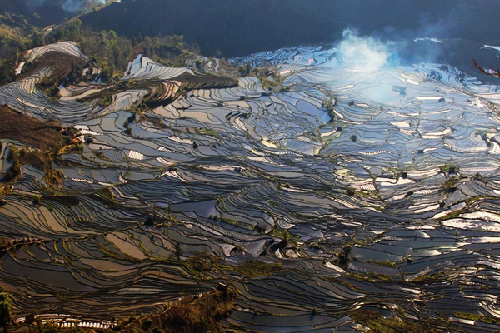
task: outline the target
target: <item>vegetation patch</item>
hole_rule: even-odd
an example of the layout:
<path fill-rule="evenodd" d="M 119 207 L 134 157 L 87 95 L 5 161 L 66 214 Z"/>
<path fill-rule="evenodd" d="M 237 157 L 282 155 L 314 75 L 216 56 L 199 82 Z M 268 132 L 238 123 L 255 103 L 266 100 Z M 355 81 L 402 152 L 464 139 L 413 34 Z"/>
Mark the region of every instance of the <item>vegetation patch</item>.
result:
<path fill-rule="evenodd" d="M 36 86 L 44 92 L 49 98 L 55 101 L 60 97 L 59 92 L 59 86 L 65 86 L 83 81 L 82 71 L 85 64 L 84 60 L 75 56 L 59 52 L 47 52 L 39 57 L 34 63 L 28 62 L 23 67 L 23 71 L 17 78 L 17 80 L 32 76 L 34 74 L 45 68 L 50 68 L 51 72 L 50 76 L 44 77 L 36 83 Z"/>
<path fill-rule="evenodd" d="M 349 276 L 355 279 L 360 281 L 375 282 L 391 282 L 394 280 L 393 276 L 370 272 L 348 272 Z"/>
<path fill-rule="evenodd" d="M 16 181 L 20 174 L 22 164 L 28 164 L 44 172 L 44 179 L 49 185 L 56 186 L 61 186 L 63 174 L 54 168 L 54 163 L 58 158 L 59 155 L 66 151 L 81 150 L 82 146 L 74 139 L 78 132 L 73 128 L 63 128 L 59 122 L 43 122 L 16 112 L 5 106 L 0 106 L 0 116 L 2 120 L 2 125 L 0 128 L 0 139 L 7 139 L 21 142 L 33 148 L 17 148 L 14 144 L 9 153 L 9 158 L 12 163 L 11 167 L 1 181 L 0 186 L 2 189 Z M 0 196 L 6 194 L 5 190 L 0 190 Z"/>
<path fill-rule="evenodd" d="M 198 298 L 190 298 L 186 297 L 175 303 L 162 313 L 147 317 L 136 319 L 116 329 L 113 331 L 132 332 L 174 332 L 178 333 L 205 332 L 223 332 L 224 330 L 220 324 L 221 320 L 229 316 L 234 306 L 234 301 L 237 296 L 237 292 L 235 288 L 221 284 L 217 289 L 205 294 Z"/>
<path fill-rule="evenodd" d="M 412 320 L 408 318 L 400 318 L 395 316 L 385 317 L 381 316 L 378 312 L 370 310 L 362 309 L 349 313 L 350 317 L 357 322 L 367 327 L 372 331 L 378 333 L 413 332 L 415 333 L 420 332 L 442 332 L 441 328 L 436 326 L 428 320 Z"/>
<path fill-rule="evenodd" d="M 458 165 L 452 163 L 448 163 L 443 166 L 440 167 L 441 172 L 446 174 L 447 173 L 452 174 L 456 174 L 459 170 L 459 169 Z"/>
<path fill-rule="evenodd" d="M 397 262 L 387 261 L 367 261 L 367 263 L 368 263 L 380 266 L 395 268 L 397 268 Z"/>
<path fill-rule="evenodd" d="M 250 260 L 252 261 L 247 261 L 236 266 L 220 265 L 219 266 L 222 270 L 240 273 L 241 274 L 247 277 L 252 277 L 271 276 L 275 274 L 284 270 L 281 263 L 267 263 L 262 261 L 254 260 Z"/>
<path fill-rule="evenodd" d="M 187 260 L 181 261 L 182 252 L 179 243 L 175 243 L 175 255 L 176 259 L 186 270 L 190 274 L 196 278 L 205 279 L 208 277 L 207 273 L 212 271 L 216 264 L 216 258 L 212 256 L 202 255 L 190 257 Z"/>
<path fill-rule="evenodd" d="M 35 119 L 16 112 L 5 106 L 0 106 L 0 116 L 1 120 L 0 133 L 0 139 L 8 139 L 18 141 L 34 147 L 42 151 L 55 151 L 61 146 L 61 142 L 63 137 L 61 133 L 62 127 L 60 123 L 56 122 L 42 122 Z"/>
<path fill-rule="evenodd" d="M 479 321 L 487 323 L 496 325 L 500 325 L 500 318 L 489 316 L 487 316 L 476 314 L 464 312 L 454 312 L 453 314 L 455 317 L 468 320 Z"/>
<path fill-rule="evenodd" d="M 446 280 L 447 274 L 444 272 L 440 272 L 438 273 L 430 274 L 426 274 L 419 276 L 412 280 L 412 282 L 420 284 L 428 284 L 433 283 L 442 282 Z"/>
<path fill-rule="evenodd" d="M 262 67 L 256 67 L 252 68 L 250 63 L 248 63 L 239 67 L 239 74 L 242 76 L 253 76 L 258 78 L 263 86 L 269 91 L 278 92 L 286 92 L 290 91 L 290 86 L 285 86 L 284 83 L 285 79 L 292 74 L 285 76 L 280 74 L 279 70 L 276 66 Z"/>
<path fill-rule="evenodd" d="M 442 191 L 445 193 L 451 193 L 457 190 L 457 185 L 460 180 L 465 178 L 466 177 L 453 176 L 455 177 L 451 177 L 444 182 L 442 186 Z"/>
<path fill-rule="evenodd" d="M 100 100 L 99 105 L 101 108 L 105 108 L 111 105 L 112 103 L 112 96 L 110 95 L 106 95 L 108 96 L 105 96 Z"/>

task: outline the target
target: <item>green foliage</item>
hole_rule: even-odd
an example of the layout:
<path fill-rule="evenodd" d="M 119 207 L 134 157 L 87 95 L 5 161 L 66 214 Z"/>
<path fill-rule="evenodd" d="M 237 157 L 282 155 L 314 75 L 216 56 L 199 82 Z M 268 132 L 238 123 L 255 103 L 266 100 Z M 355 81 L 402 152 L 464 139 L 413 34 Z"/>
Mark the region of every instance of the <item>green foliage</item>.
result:
<path fill-rule="evenodd" d="M 0 58 L 0 85 L 2 85 L 15 81 L 15 75 L 14 71 L 16 67 L 17 61 L 17 54 L 11 54 L 3 58 Z M 3 47 L 1 41 L 0 43 L 0 50 Z M 14 52 L 19 52 L 17 51 L 11 51 Z"/>
<path fill-rule="evenodd" d="M 246 64 L 239 67 L 239 72 L 240 76 L 245 77 L 245 76 L 249 76 L 251 72 L 252 68 L 250 63 L 246 63 Z"/>
<path fill-rule="evenodd" d="M 328 112 L 332 112 L 333 111 L 335 106 L 337 106 L 337 98 L 335 97 L 327 97 L 329 98 L 324 98 L 322 101 L 322 107 L 324 107 Z"/>
<path fill-rule="evenodd" d="M 384 317 L 375 311 L 360 309 L 349 314 L 355 321 L 365 326 L 369 327 L 370 331 L 380 333 L 405 332 L 409 333 L 426 332 L 439 332 L 443 330 L 426 320 L 411 320 L 407 318 L 401 318 L 394 316 L 388 317 Z"/>
<path fill-rule="evenodd" d="M 179 263 L 180 262 L 182 254 L 182 250 L 181 246 L 179 242 L 175 242 L 175 253 L 176 259 Z"/>
<path fill-rule="evenodd" d="M 457 173 L 459 170 L 459 166 L 456 164 L 452 163 L 448 163 L 443 166 L 440 167 L 441 172 L 446 174 L 447 173 Z"/>
<path fill-rule="evenodd" d="M 346 189 L 346 194 L 349 196 L 354 196 L 356 192 L 354 188 L 349 186 Z"/>
<path fill-rule="evenodd" d="M 293 244 L 295 247 L 298 237 L 295 235 L 294 235 L 287 230 L 289 229 L 282 229 L 275 226 L 273 226 L 273 228 L 271 232 L 271 235 L 278 237 L 287 242 L 289 242 Z"/>
<path fill-rule="evenodd" d="M 10 323 L 11 319 L 11 307 L 12 299 L 10 295 L 7 293 L 3 292 L 1 293 L 0 294 L 0 326 L 4 328 L 5 331 L 6 329 L 8 324 Z"/>
<path fill-rule="evenodd" d="M 456 185 L 460 179 L 459 177 L 451 177 L 444 182 L 442 186 L 442 191 L 445 192 L 449 192 L 456 188 Z"/>
<path fill-rule="evenodd" d="M 106 157 L 103 152 L 99 151 L 94 151 L 94 154 L 97 158 L 102 159 L 106 159 Z"/>
<path fill-rule="evenodd" d="M 142 329 L 145 331 L 149 330 L 152 326 L 153 325 L 153 321 L 150 319 L 146 319 L 142 321 Z"/>
<path fill-rule="evenodd" d="M 112 104 L 112 95 L 106 95 L 108 96 L 104 96 L 100 101 L 99 105 L 101 108 L 105 108 Z"/>
<path fill-rule="evenodd" d="M 19 157 L 20 153 L 15 144 L 13 144 L 7 155 L 7 161 L 12 163 L 10 167 L 7 171 L 6 173 L 0 181 L 4 183 L 9 183 L 15 181 L 19 174 L 20 174 L 21 164 L 19 160 Z"/>
<path fill-rule="evenodd" d="M 219 267 L 224 270 L 230 271 L 237 272 L 247 277 L 270 276 L 283 270 L 282 263 L 268 263 L 261 261 L 255 260 L 247 261 L 236 266 L 232 266 L 220 265 Z"/>
<path fill-rule="evenodd" d="M 389 267 L 393 268 L 397 268 L 397 264 L 396 262 L 388 261 L 367 261 L 367 262 L 375 265 Z"/>
<path fill-rule="evenodd" d="M 10 149 L 7 154 L 7 162 L 13 162 L 14 158 L 17 158 L 18 150 L 17 151 L 17 146 L 14 144 L 13 143 Z"/>
<path fill-rule="evenodd" d="M 226 206 L 225 199 L 223 196 L 219 196 L 218 198 L 217 196 L 217 200 L 220 205 L 220 207 L 224 212 L 228 212 L 228 210 Z"/>
<path fill-rule="evenodd" d="M 438 272 L 440 273 L 436 273 L 424 274 L 413 279 L 412 282 L 423 284 L 427 284 L 439 282 L 445 280 L 446 276 L 447 275 L 443 272 Z"/>
<path fill-rule="evenodd" d="M 215 130 L 211 129 L 207 129 L 201 128 L 200 129 L 196 129 L 196 132 L 199 134 L 211 136 L 216 137 L 219 135 L 219 132 Z"/>
<path fill-rule="evenodd" d="M 114 195 L 112 190 L 111 187 L 104 187 L 98 191 L 98 195 L 102 198 L 110 202 L 115 202 Z"/>
<path fill-rule="evenodd" d="M 351 256 L 352 246 L 350 245 L 345 245 L 340 252 L 337 257 L 337 261 L 336 259 L 337 264 L 343 267 L 347 266 L 348 263 L 352 260 Z"/>
<path fill-rule="evenodd" d="M 187 45 L 184 41 L 184 35 L 172 35 L 152 38 L 147 35 L 143 40 L 142 35 L 135 40 L 142 46 L 143 53 L 154 60 L 169 65 L 185 65 L 185 63 L 175 63 L 184 52 L 196 54 L 199 53 L 199 47 Z"/>
<path fill-rule="evenodd" d="M 463 319 L 483 322 L 496 325 L 500 325 L 500 318 L 490 316 L 486 316 L 478 314 L 474 314 L 465 312 L 455 312 L 452 314 L 456 317 Z"/>
<path fill-rule="evenodd" d="M 237 293 L 231 286 L 223 287 L 216 291 L 203 295 L 203 297 L 191 301 L 187 299 L 182 300 L 172 306 L 166 311 L 157 316 L 151 318 L 153 325 L 157 326 L 157 330 L 162 329 L 166 332 L 177 332 L 181 333 L 186 332 L 221 332 L 223 331 L 218 322 L 223 318 L 227 317 L 232 310 Z"/>
<path fill-rule="evenodd" d="M 338 104 L 338 100 L 337 97 L 331 95 L 331 92 L 328 96 L 328 97 L 323 98 L 322 103 L 322 107 L 325 108 L 328 114 L 332 120 L 336 118 L 335 117 L 334 109 L 337 105 Z"/>
<path fill-rule="evenodd" d="M 290 91 L 290 87 L 284 85 L 284 82 L 287 77 L 280 74 L 279 70 L 275 67 L 253 68 L 249 67 L 249 63 L 246 66 L 240 67 L 240 74 L 246 74 L 244 76 L 256 76 L 261 81 L 262 85 L 270 91 L 277 92 L 286 92 Z"/>
<path fill-rule="evenodd" d="M 59 78 L 53 77 L 44 77 L 41 81 L 36 84 L 36 86 L 40 89 L 50 98 L 57 99 L 59 95 Z"/>

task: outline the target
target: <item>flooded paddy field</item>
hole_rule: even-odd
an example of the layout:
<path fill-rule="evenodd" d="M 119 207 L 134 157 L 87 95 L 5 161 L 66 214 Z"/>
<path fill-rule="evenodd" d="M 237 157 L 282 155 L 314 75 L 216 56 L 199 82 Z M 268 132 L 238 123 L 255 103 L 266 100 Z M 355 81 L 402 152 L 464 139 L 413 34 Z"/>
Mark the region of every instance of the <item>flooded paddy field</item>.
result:
<path fill-rule="evenodd" d="M 0 102 L 19 112 L 76 127 L 82 142 L 80 151 L 63 152 L 54 166 L 63 176 L 57 189 L 47 184 L 42 170 L 26 164 L 0 207 L 0 234 L 15 243 L 2 252 L 0 286 L 12 294 L 16 315 L 54 313 L 107 320 L 137 313 L 154 313 L 181 297 L 197 295 L 228 282 L 239 291 L 232 314 L 222 322 L 225 327 L 251 331 L 288 332 L 306 331 L 359 330 L 376 322 L 431 325 L 437 330 L 486 332 L 498 329 L 499 309 L 500 193 L 497 88 L 451 66 L 433 63 L 362 69 L 338 61 L 337 50 L 304 47 L 259 54 L 234 61 L 276 64 L 286 89 L 270 91 L 257 77 L 237 77 L 234 85 L 200 81 L 180 93 L 193 69 L 164 67 L 141 55 L 125 72 L 124 82 L 134 81 L 127 90 L 113 92 L 110 105 L 100 105 L 100 85 L 67 89 L 77 96 L 91 91 L 84 99 L 48 100 L 34 85 L 41 72 L 0 88 Z M 153 95 L 166 103 L 158 103 L 138 112 L 136 106 Z M 50 47 L 82 57 L 68 44 Z M 1 172 L 6 173 L 10 163 L 2 149 Z M 12 149 L 12 140 L 2 139 L 3 146 Z"/>

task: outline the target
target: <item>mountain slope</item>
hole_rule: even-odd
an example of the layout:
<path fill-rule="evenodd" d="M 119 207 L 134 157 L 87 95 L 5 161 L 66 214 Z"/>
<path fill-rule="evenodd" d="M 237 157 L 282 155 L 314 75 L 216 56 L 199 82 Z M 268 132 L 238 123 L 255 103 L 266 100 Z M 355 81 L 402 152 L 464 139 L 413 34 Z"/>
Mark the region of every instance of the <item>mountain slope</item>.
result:
<path fill-rule="evenodd" d="M 84 26 L 100 29 L 111 29 L 126 36 L 182 34 L 187 41 L 199 43 L 204 54 L 212 55 L 219 51 L 225 56 L 247 55 L 254 52 L 307 43 L 328 42 L 339 36 L 344 28 L 351 26 L 359 29 L 361 34 L 370 34 L 375 31 L 398 31 L 397 35 L 408 35 L 431 34 L 435 37 L 458 37 L 471 39 L 488 40 L 496 38 L 498 30 L 496 19 L 500 11 L 500 3 L 491 1 L 483 2 L 481 6 L 464 6 L 462 2 L 444 1 L 411 1 L 383 0 L 378 1 L 358 0 L 349 1 L 331 0 L 314 0 L 305 2 L 300 0 L 286 0 L 282 1 L 268 0 L 238 1 L 232 0 L 139 0 L 131 2 L 115 3 L 101 11 L 89 13 L 82 18 Z M 474 24 L 479 18 L 484 24 L 480 25 Z"/>

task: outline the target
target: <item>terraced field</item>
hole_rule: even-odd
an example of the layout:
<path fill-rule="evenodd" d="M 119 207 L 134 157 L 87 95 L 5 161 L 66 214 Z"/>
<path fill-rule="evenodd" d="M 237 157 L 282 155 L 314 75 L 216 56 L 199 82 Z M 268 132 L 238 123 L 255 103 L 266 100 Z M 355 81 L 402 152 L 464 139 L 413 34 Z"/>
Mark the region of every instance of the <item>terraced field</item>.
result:
<path fill-rule="evenodd" d="M 166 68 L 141 55 L 129 66 L 120 89 L 95 82 L 66 88 L 67 94 L 56 101 L 47 99 L 34 83 L 52 70 L 48 67 L 29 77 L 0 88 L 0 102 L 19 112 L 78 128 L 82 150 L 63 153 L 54 163 L 63 176 L 60 187 L 44 183 L 43 171 L 23 164 L 20 176 L 0 208 L 1 235 L 15 242 L 4 251 L 1 261 L 0 286 L 13 295 L 16 315 L 21 317 L 34 312 L 103 320 L 128 316 L 133 313 L 155 313 L 180 297 L 199 295 L 229 281 L 239 292 L 232 314 L 222 322 L 224 327 L 249 331 L 289 332 L 306 331 L 359 330 L 381 323 L 407 331 L 416 325 L 442 331 L 497 331 L 500 314 L 497 299 L 499 293 L 500 193 L 497 88 L 448 65 L 419 63 L 411 67 L 381 67 L 367 71 L 338 60 L 337 51 L 303 47 L 235 59 L 234 63 L 275 64 L 284 80 L 282 89 L 269 90 L 255 77 L 223 78 L 203 75 L 190 68 Z M 10 166 L 7 156 L 13 140 L 2 139 L 1 170 L 4 175 Z M 64 52 L 83 58 L 72 44 L 49 45 L 51 51 Z M 48 51 L 35 50 L 31 57 Z M 111 103 L 101 103 L 109 95 Z"/>

